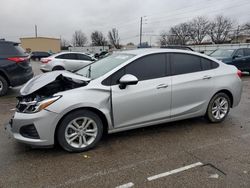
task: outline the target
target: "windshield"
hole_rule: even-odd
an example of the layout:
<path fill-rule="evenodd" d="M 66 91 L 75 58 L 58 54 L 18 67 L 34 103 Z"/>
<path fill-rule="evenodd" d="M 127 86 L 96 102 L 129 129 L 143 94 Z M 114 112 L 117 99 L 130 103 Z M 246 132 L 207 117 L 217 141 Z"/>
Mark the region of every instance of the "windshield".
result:
<path fill-rule="evenodd" d="M 105 58 L 99 60 L 77 71 L 76 74 L 77 74 L 93 79 L 97 78 L 105 74 L 123 63 L 130 59 L 134 57 L 136 55 L 121 53 L 115 53 Z"/>
<path fill-rule="evenodd" d="M 210 55 L 210 56 L 215 57 L 222 57 L 227 58 L 231 57 L 234 51 L 235 50 L 223 49 L 219 49 L 215 51 L 211 54 Z"/>

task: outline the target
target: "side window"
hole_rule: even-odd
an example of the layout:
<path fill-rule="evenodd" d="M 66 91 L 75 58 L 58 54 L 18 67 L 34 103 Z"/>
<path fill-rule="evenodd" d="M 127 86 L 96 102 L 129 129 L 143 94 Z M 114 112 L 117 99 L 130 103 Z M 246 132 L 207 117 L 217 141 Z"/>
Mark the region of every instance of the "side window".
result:
<path fill-rule="evenodd" d="M 244 48 L 244 52 L 245 56 L 250 56 L 250 48 L 246 48 L 245 50 Z"/>
<path fill-rule="evenodd" d="M 171 53 L 171 59 L 172 71 L 173 75 L 176 75 L 190 73 L 201 71 L 203 71 L 202 70 L 201 64 L 200 57 L 193 55 L 177 53 L 173 53 L 172 55 Z"/>
<path fill-rule="evenodd" d="M 64 55 L 65 57 L 65 54 L 61 54 L 63 55 L 59 55 L 54 58 L 59 59 L 65 59 Z"/>
<path fill-rule="evenodd" d="M 78 58 L 77 55 L 78 54 L 70 53 L 68 54 L 63 54 L 56 57 L 58 59 L 62 59 L 75 60 Z"/>
<path fill-rule="evenodd" d="M 218 63 L 214 62 L 214 61 L 204 58 L 201 57 L 200 59 L 201 59 L 202 70 L 208 70 L 216 68 L 219 66 Z"/>
<path fill-rule="evenodd" d="M 143 80 L 152 79 L 158 78 L 166 76 L 166 63 L 165 54 L 152 54 L 154 55 L 149 55 L 138 59 L 131 63 L 125 67 L 126 74 L 131 74 L 137 77 L 139 81 Z"/>
<path fill-rule="evenodd" d="M 123 68 L 121 69 L 115 73 L 111 76 L 110 85 L 114 85 L 118 84 L 118 82 L 123 75 L 125 75 L 125 68 Z"/>
<path fill-rule="evenodd" d="M 107 78 L 102 82 L 105 85 L 116 85 L 121 77 L 126 74 L 131 74 L 137 77 L 139 81 L 144 80 L 158 78 L 166 76 L 167 69 L 166 66 L 166 55 L 164 54 L 153 54 L 155 55 L 151 55 L 140 58 L 119 70 Z"/>
<path fill-rule="evenodd" d="M 92 59 L 90 57 L 83 54 L 77 54 L 79 60 L 83 60 L 90 61 Z"/>
<path fill-rule="evenodd" d="M 238 49 L 235 54 L 235 56 L 241 57 L 244 56 L 244 52 L 243 49 Z"/>

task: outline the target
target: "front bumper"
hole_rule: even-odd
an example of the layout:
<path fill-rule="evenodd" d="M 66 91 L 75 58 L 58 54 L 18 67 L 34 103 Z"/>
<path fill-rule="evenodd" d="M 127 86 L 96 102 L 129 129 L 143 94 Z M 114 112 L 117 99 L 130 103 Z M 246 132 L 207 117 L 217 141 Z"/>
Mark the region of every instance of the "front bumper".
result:
<path fill-rule="evenodd" d="M 58 114 L 56 113 L 45 110 L 43 110 L 40 112 L 32 114 L 28 114 L 15 112 L 15 113 L 13 117 L 10 121 L 5 127 L 5 128 L 9 133 L 12 137 L 13 137 L 19 142 L 21 142 L 29 145 L 38 146 L 50 146 L 54 144 L 54 137 L 56 126 L 58 122 Z M 20 133 L 21 128 L 28 125 L 34 125 L 35 128 L 39 136 L 39 138 L 32 138 L 24 136 Z"/>

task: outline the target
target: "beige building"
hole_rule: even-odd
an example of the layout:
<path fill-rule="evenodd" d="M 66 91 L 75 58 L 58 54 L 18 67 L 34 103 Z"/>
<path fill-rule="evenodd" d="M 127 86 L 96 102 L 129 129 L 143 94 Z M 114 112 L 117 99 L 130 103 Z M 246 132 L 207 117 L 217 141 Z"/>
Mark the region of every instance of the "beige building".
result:
<path fill-rule="evenodd" d="M 250 35 L 239 35 L 238 37 L 234 37 L 231 42 L 232 43 L 250 43 Z"/>
<path fill-rule="evenodd" d="M 22 48 L 28 52 L 37 51 L 43 51 L 56 53 L 61 51 L 60 46 L 60 39 L 55 38 L 41 37 L 29 37 L 25 38 L 20 38 Z"/>

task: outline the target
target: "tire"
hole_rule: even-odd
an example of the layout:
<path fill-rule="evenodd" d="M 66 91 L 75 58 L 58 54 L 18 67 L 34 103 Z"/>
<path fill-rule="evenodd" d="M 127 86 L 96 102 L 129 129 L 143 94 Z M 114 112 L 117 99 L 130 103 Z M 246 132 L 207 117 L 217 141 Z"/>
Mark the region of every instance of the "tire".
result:
<path fill-rule="evenodd" d="M 6 79 L 0 75 L 0 96 L 2 96 L 6 95 L 7 92 L 9 87 L 8 83 Z"/>
<path fill-rule="evenodd" d="M 218 123 L 223 121 L 227 116 L 230 110 L 231 105 L 231 101 L 228 95 L 224 93 L 220 92 L 222 93 L 218 93 L 215 95 L 213 97 L 210 101 L 208 106 L 206 114 L 206 118 L 212 123 Z"/>
<path fill-rule="evenodd" d="M 98 115 L 90 111 L 86 110 L 79 110 L 68 114 L 64 118 L 59 126 L 56 134 L 59 145 L 65 150 L 69 152 L 81 152 L 86 151 L 96 146 L 96 145 L 100 140 L 102 136 L 103 132 L 103 125 L 102 121 Z M 83 126 L 81 127 L 79 129 L 79 126 Z M 91 134 L 92 136 L 89 135 Z"/>
<path fill-rule="evenodd" d="M 54 67 L 53 67 L 52 71 L 63 70 L 65 70 L 64 67 L 60 66 L 56 66 Z"/>

